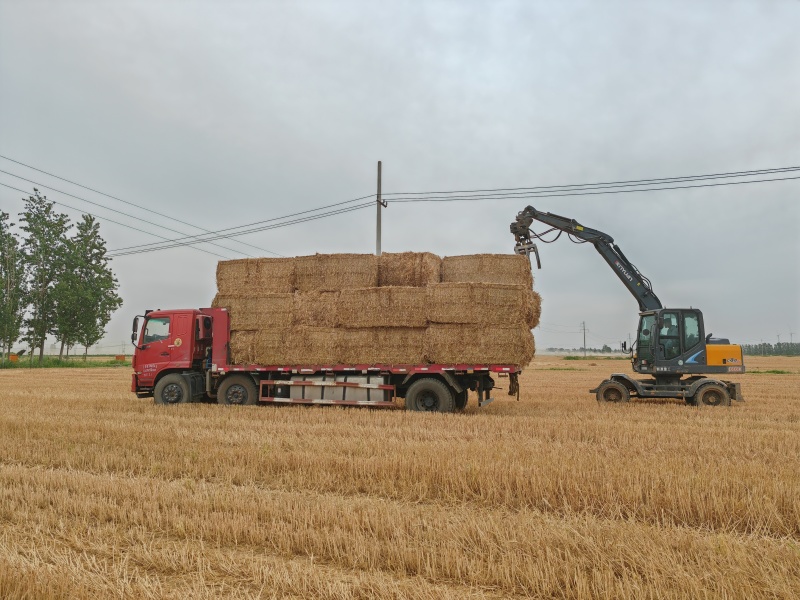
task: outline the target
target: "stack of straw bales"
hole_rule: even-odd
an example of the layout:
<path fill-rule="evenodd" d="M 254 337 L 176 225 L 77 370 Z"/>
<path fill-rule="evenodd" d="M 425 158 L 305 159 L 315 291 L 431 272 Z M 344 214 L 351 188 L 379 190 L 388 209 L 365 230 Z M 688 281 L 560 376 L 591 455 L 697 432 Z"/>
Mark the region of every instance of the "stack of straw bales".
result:
<path fill-rule="evenodd" d="M 212 306 L 227 308 L 231 316 L 231 361 L 237 364 L 291 365 L 376 364 L 528 364 L 536 351 L 530 329 L 538 325 L 542 299 L 532 288 L 532 278 L 527 258 L 515 255 L 474 255 L 440 258 L 433 254 L 407 252 L 380 256 L 348 254 L 306 256 L 293 259 L 250 259 L 220 262 L 217 271 L 218 292 Z"/>

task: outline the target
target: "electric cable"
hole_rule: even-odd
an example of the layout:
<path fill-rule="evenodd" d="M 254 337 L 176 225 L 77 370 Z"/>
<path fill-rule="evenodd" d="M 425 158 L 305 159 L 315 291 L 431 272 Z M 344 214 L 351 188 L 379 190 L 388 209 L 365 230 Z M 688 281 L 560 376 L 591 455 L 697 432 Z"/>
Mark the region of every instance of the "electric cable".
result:
<path fill-rule="evenodd" d="M 311 213 L 361 200 L 375 196 L 375 194 L 371 194 L 366 196 L 361 197 L 295 213 L 242 225 L 226 228 L 211 232 L 215 236 L 224 232 L 230 232 L 255 225 L 261 225 L 265 223 L 272 223 L 297 216 Z M 187 240 L 197 240 L 202 237 L 203 239 L 192 243 L 197 243 L 204 240 L 207 234 L 197 234 L 171 240 L 175 242 Z M 116 252 L 157 245 L 160 243 L 149 243 L 126 247 L 115 250 Z M 254 229 L 242 233 L 230 234 L 231 237 L 261 231 L 261 229 Z M 223 235 L 207 239 L 218 239 L 218 237 L 229 237 L 228 235 Z M 361 206 L 373 205 L 371 202 Z"/>
<path fill-rule="evenodd" d="M 169 238 L 140 229 L 131 226 L 108 218 L 99 216 L 83 210 L 65 204 L 61 202 L 47 199 L 50 201 L 59 206 L 85 214 L 89 215 L 95 218 L 122 226 L 128 229 L 134 230 L 149 235 L 160 238 L 164 240 L 169 240 Z M 200 251 L 226 260 L 230 260 L 230 258 L 201 248 L 193 248 Z M 29 192 L 1 182 L 0 185 L 13 190 L 20 192 L 27 195 Z"/>
<path fill-rule="evenodd" d="M 213 240 L 245 235 L 258 232 L 281 228 L 287 226 L 297 224 L 346 213 L 369 207 L 374 206 L 373 202 L 368 202 L 363 204 L 350 207 L 340 208 L 336 210 L 316 215 L 311 215 L 290 221 L 263 226 L 233 233 L 222 234 L 208 239 Z M 121 249 L 109 251 L 112 257 L 144 253 L 191 245 L 208 241 L 207 239 L 201 240 L 179 240 L 155 247 L 132 249 Z"/>
<path fill-rule="evenodd" d="M 427 192 L 392 192 L 382 193 L 382 196 L 398 195 L 403 196 L 421 195 L 426 196 L 435 196 L 439 194 L 476 194 L 486 192 L 516 192 L 523 193 L 534 190 L 550 190 L 562 188 L 589 188 L 638 186 L 652 184 L 676 182 L 680 180 L 686 181 L 738 177 L 743 177 L 800 170 L 800 166 L 765 169 L 700 175 L 695 175 L 620 181 L 577 184 L 566 184 L 547 186 L 541 186 L 506 188 L 499 188 Z"/>
<path fill-rule="evenodd" d="M 108 207 L 98 203 L 46 185 L 40 183 L 4 170 L 0 169 L 0 172 L 44 188 L 79 200 L 101 208 L 153 226 L 175 233 L 181 233 L 173 229 L 157 223 L 143 219 L 122 211 Z M 218 244 L 210 244 L 223 249 L 241 254 L 243 254 L 248 257 L 253 257 L 244 252 L 225 247 Z"/>
<path fill-rule="evenodd" d="M 593 191 L 571 192 L 552 194 L 545 194 L 533 192 L 511 197 L 502 195 L 494 196 L 468 196 L 389 199 L 388 203 L 426 202 L 485 201 L 530 198 L 542 198 L 576 196 L 611 194 L 644 192 L 713 187 L 782 181 L 800 179 L 800 176 L 791 177 L 764 179 L 745 181 L 663 187 L 628 189 Z"/>
<path fill-rule="evenodd" d="M 204 228 L 153 210 L 96 189 L 71 180 L 5 156 L 0 155 L 1 158 L 49 176 L 112 199 L 148 212 L 194 228 L 199 229 L 208 233 L 210 230 Z M 282 256 L 269 250 L 244 242 L 240 240 L 235 240 L 239 243 L 251 247 L 259 251 Z"/>

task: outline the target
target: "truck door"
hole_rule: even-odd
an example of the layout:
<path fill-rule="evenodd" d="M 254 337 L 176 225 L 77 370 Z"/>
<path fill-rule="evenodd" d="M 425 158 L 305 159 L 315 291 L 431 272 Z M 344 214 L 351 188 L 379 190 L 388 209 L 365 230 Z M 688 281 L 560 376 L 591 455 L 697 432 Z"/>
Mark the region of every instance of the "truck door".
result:
<path fill-rule="evenodd" d="M 152 386 L 157 373 L 171 363 L 171 319 L 168 315 L 160 317 L 148 318 L 144 322 L 140 349 L 138 353 L 137 367 L 139 368 L 139 386 Z"/>

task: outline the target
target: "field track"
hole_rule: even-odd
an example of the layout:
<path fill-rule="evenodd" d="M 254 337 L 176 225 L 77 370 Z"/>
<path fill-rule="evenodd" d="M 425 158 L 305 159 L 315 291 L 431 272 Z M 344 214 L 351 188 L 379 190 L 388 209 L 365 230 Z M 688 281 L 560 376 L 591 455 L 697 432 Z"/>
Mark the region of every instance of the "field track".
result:
<path fill-rule="evenodd" d="M 494 404 L 459 415 L 420 414 L 397 411 L 308 407 L 222 407 L 200 403 L 163 408 L 130 393 L 128 368 L 0 370 L 0 598 L 584 598 L 800 598 L 800 359 L 747 357 L 749 373 L 739 376 L 747 402 L 728 408 L 694 408 L 672 401 L 599 406 L 587 391 L 610 372 L 630 372 L 629 363 L 619 360 L 571 361 L 540 355 L 522 377 L 520 403 L 498 391 Z"/>

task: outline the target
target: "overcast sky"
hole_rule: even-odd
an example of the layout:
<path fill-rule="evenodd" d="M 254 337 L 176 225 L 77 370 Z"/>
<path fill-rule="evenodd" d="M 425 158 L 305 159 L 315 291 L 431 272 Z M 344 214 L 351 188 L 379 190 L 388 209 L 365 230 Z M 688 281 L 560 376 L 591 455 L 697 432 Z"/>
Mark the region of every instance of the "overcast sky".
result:
<path fill-rule="evenodd" d="M 560 185 L 800 166 L 800 1 L 704 2 L 532 2 L 104 2 L 0 0 L 0 154 L 209 230 L 241 225 L 374 193 L 377 161 L 383 160 L 383 191 L 393 192 Z M 443 255 L 513 251 L 509 224 L 528 203 L 609 233 L 652 283 L 666 306 L 695 306 L 704 310 L 707 331 L 740 342 L 800 340 L 800 179 L 768 183 L 628 194 L 433 204 L 390 204 L 383 214 L 383 251 L 430 251 Z M 586 321 L 588 346 L 615 345 L 637 327 L 637 304 L 591 246 L 576 246 L 565 239 L 539 248 L 544 267 L 534 277 L 543 299 L 542 325 L 535 332 L 538 347 L 581 345 L 580 322 Z M 214 295 L 217 256 L 186 248 L 115 258 L 124 304 L 111 321 L 104 344 L 113 352 L 128 338 L 131 319 L 146 308 L 208 307 Z M 205 249 L 229 257 L 375 251 L 375 210 L 365 210 L 238 238 L 261 249 L 229 241 Z M 45 188 L 48 198 L 98 215 L 110 250 L 159 240 L 134 228 L 173 238 L 179 234 L 142 222 L 147 220 L 186 235 L 200 231 L 0 159 L 0 169 L 139 217 L 131 219 Z M 0 186 L 0 209 L 15 215 L 22 210 L 21 193 Z M 0 172 L 0 182 L 30 191 L 33 184 Z M 60 207 L 75 220 L 81 212 Z"/>

